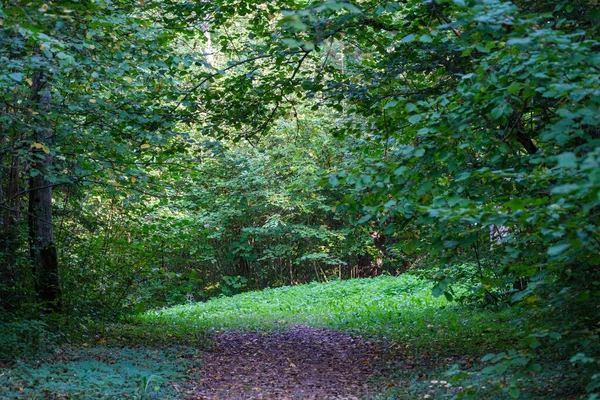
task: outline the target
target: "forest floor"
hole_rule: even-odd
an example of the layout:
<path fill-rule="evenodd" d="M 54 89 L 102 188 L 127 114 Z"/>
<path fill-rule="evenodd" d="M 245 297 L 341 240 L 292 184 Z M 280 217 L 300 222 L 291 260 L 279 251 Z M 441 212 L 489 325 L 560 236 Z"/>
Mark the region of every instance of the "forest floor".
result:
<path fill-rule="evenodd" d="M 299 325 L 295 325 L 283 332 L 223 332 L 217 335 L 213 349 L 204 354 L 198 373 L 201 378 L 196 384 L 188 385 L 188 393 L 192 399 L 357 399 L 368 394 L 369 390 L 368 382 L 371 374 L 378 364 L 379 358 L 377 346 L 371 342 L 339 332 Z"/>
<path fill-rule="evenodd" d="M 509 399 L 507 375 L 485 373 L 490 364 L 482 360 L 486 354 L 511 351 L 518 341 L 513 322 L 527 317 L 516 308 L 481 308 L 449 302 L 443 297 L 431 296 L 431 283 L 409 275 L 399 277 L 382 277 L 269 289 L 147 312 L 122 323 L 109 324 L 77 340 L 46 348 L 0 365 L 0 399 L 188 399 L 192 400 L 259 399 L 436 399 L 440 398 Z M 583 394 L 578 371 L 540 348 L 543 371 L 525 374 L 518 382 L 523 399 L 574 399 Z"/>

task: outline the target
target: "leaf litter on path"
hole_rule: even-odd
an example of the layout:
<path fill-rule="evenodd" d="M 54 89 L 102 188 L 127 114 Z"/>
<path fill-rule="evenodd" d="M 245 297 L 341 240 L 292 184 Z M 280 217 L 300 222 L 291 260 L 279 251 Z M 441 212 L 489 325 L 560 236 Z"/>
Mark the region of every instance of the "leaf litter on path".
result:
<path fill-rule="evenodd" d="M 225 399 L 357 399 L 368 394 L 369 389 L 366 383 L 379 357 L 376 346 L 366 340 L 348 335 L 342 332 L 296 325 L 283 332 L 250 332 L 226 331 L 217 335 L 214 348 L 203 355 L 202 366 L 198 372 L 200 380 L 192 384 L 193 389 L 188 391 L 192 400 Z"/>

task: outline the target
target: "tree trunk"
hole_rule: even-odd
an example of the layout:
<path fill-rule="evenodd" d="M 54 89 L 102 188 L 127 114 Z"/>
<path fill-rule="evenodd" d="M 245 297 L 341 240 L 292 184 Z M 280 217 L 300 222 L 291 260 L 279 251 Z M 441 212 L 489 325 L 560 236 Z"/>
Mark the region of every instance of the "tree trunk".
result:
<path fill-rule="evenodd" d="M 210 30 L 209 22 L 204 20 L 201 24 L 201 29 L 206 39 L 206 46 L 203 50 L 205 57 L 206 62 L 210 67 L 214 66 L 214 49 L 212 45 L 212 40 Z M 203 4 L 209 1 L 207 0 L 202 0 Z"/>
<path fill-rule="evenodd" d="M 52 184 L 47 179 L 52 163 L 52 157 L 49 151 L 49 147 L 52 143 L 52 133 L 49 126 L 40 126 L 36 131 L 34 137 L 35 143 L 32 149 L 32 164 L 29 174 L 29 237 L 30 255 L 34 266 L 35 286 L 36 293 L 40 301 L 48 308 L 55 311 L 59 311 L 61 307 L 61 300 L 62 296 L 59 281 L 57 252 L 54 241 L 54 231 L 52 215 Z M 40 72 L 35 74 L 32 80 L 32 89 L 34 104 L 38 103 L 43 114 L 50 110 L 50 89 L 47 84 L 44 74 Z"/>
<path fill-rule="evenodd" d="M 214 49 L 212 45 L 211 32 L 210 34 L 209 26 L 208 22 L 203 22 L 201 25 L 201 29 L 206 39 L 206 46 L 203 50 L 207 64 L 210 66 L 214 66 Z"/>
<path fill-rule="evenodd" d="M 6 309 L 16 307 L 18 303 L 13 296 L 17 294 L 14 290 L 17 284 L 18 276 L 16 262 L 19 245 L 18 230 L 21 217 L 21 202 L 19 193 L 21 189 L 19 183 L 20 177 L 19 156 L 13 155 L 9 166 L 2 165 L 2 172 L 8 170 L 5 177 L 0 171 L 0 200 L 3 206 L 0 212 L 0 277 L 4 290 L 0 291 L 1 296 L 0 305 Z M 6 182 L 6 191 L 2 187 Z"/>
<path fill-rule="evenodd" d="M 530 137 L 525 134 L 521 129 L 517 133 L 517 141 L 524 147 L 528 154 L 532 155 L 537 153 L 538 149 Z"/>

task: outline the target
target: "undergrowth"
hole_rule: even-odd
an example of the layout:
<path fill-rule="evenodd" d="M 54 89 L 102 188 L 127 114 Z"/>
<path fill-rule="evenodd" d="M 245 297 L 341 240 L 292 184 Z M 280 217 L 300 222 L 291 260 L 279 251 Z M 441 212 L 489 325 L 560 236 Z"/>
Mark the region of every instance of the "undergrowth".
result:
<path fill-rule="evenodd" d="M 92 347 L 82 346 L 64 346 L 40 357 L 34 362 L 17 362 L 9 368 L 4 368 L 0 374 L 0 399 L 28 399 L 51 398 L 85 399 L 104 398 L 121 399 L 125 398 L 140 399 L 176 399 L 181 397 L 178 392 L 186 388 L 172 385 L 174 381 L 183 379 L 198 362 L 198 352 L 188 347 L 178 347 L 150 348 L 141 346 L 129 347 L 109 347 L 101 345 Z"/>
<path fill-rule="evenodd" d="M 347 331 L 380 342 L 380 370 L 371 384 L 379 390 L 376 399 L 452 398 L 500 399 L 511 397 L 503 373 L 486 374 L 481 372 L 488 365 L 481 361 L 486 354 L 504 352 L 509 356 L 518 343 L 517 331 L 532 318 L 518 307 L 481 307 L 449 301 L 443 296 L 432 297 L 432 282 L 417 276 L 406 274 L 399 277 L 386 276 L 270 289 L 146 312 L 125 323 L 112 324 L 75 345 L 58 347 L 35 359 L 20 357 L 22 361 L 5 364 L 0 377 L 0 398 L 184 398 L 185 384 L 176 382 L 188 382 L 201 357 L 200 351 L 210 346 L 212 335 L 221 330 L 242 330 L 279 331 L 297 324 Z M 520 384 L 522 398 L 556 398 L 579 391 L 576 372 L 570 371 L 568 363 L 556 362 L 553 354 L 544 354 L 544 345 L 538 351 L 546 361 L 542 370 L 534 372 L 536 385 L 531 381 Z"/>

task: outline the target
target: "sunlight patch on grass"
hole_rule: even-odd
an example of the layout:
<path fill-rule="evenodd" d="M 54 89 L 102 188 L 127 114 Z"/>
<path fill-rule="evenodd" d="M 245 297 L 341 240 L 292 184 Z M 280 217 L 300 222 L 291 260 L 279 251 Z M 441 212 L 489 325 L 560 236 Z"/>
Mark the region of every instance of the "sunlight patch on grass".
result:
<path fill-rule="evenodd" d="M 231 297 L 216 298 L 204 303 L 197 303 L 150 311 L 138 317 L 141 321 L 169 325 L 172 329 L 179 325 L 182 329 L 213 330 L 229 329 L 244 330 L 281 330 L 292 324 L 302 324 L 339 330 L 350 330 L 360 334 L 405 341 L 418 348 L 425 348 L 436 351 L 440 349 L 460 351 L 480 343 L 501 342 L 503 334 L 490 337 L 489 332 L 506 332 L 506 325 L 501 313 L 494 319 L 490 319 L 487 313 L 483 314 L 472 307 L 449 302 L 443 297 L 434 298 L 431 294 L 432 283 L 408 274 L 397 277 L 383 276 L 375 278 L 334 281 L 326 284 L 316 283 L 245 293 Z"/>

